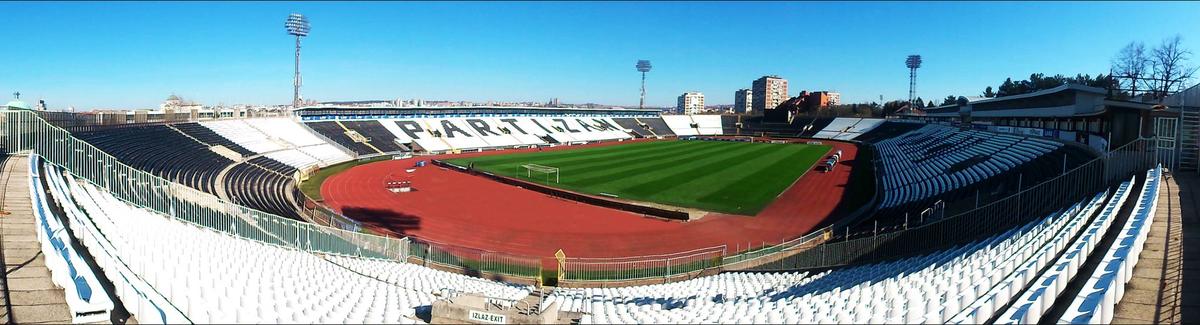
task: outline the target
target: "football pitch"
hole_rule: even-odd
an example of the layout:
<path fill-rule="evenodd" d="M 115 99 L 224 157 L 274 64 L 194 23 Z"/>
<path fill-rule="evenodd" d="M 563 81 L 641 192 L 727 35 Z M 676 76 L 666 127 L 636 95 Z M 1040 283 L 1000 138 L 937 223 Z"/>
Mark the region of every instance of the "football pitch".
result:
<path fill-rule="evenodd" d="M 829 152 L 829 145 L 751 143 L 741 142 L 675 140 L 671 141 L 655 141 L 586 148 L 450 159 L 445 162 L 461 166 L 473 165 L 476 169 L 593 195 L 616 196 L 623 199 L 741 215 L 755 215 Z M 521 166 L 532 164 L 558 168 L 558 183 L 554 183 L 555 175 L 528 171 Z"/>

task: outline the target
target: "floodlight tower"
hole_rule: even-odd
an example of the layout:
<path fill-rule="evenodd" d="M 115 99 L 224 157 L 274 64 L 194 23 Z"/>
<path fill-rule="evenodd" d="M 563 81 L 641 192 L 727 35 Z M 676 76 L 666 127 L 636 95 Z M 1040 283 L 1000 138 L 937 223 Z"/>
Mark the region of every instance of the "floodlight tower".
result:
<path fill-rule="evenodd" d="M 308 36 L 310 29 L 310 24 L 306 17 L 298 13 L 291 13 L 288 17 L 285 23 L 285 27 L 289 35 L 296 36 L 295 58 L 294 89 L 293 109 L 299 108 L 302 104 L 300 98 L 300 89 L 302 82 L 300 70 L 301 38 Z"/>
<path fill-rule="evenodd" d="M 910 79 L 909 100 L 910 108 L 914 106 L 915 97 L 916 73 L 917 69 L 921 67 L 922 60 L 920 55 L 909 55 L 906 60 L 906 65 L 910 72 Z"/>
<path fill-rule="evenodd" d="M 639 109 L 644 109 L 645 85 L 645 78 L 646 72 L 649 72 L 652 68 L 650 60 L 638 60 L 636 65 L 637 71 L 641 72 L 641 78 L 642 76 L 641 85 L 641 94 L 639 106 Z"/>

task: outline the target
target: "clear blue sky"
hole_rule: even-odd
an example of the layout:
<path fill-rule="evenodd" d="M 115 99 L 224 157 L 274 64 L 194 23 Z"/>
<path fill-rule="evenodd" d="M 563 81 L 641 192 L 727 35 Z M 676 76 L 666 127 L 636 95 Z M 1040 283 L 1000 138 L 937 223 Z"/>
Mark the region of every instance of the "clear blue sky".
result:
<path fill-rule="evenodd" d="M 1185 46 L 1200 52 L 1200 3 L 1002 3 L 909 3 L 663 2 L 522 3 L 516 2 L 360 3 L 284 2 L 254 3 L 61 3 L 2 2 L 0 37 L 8 45 L 0 54 L 0 95 L 20 90 L 26 99 L 46 98 L 53 110 L 73 105 L 80 109 L 154 107 L 172 93 L 207 104 L 228 103 L 283 104 L 291 101 L 292 40 L 283 30 L 283 19 L 293 11 L 308 15 L 314 27 L 304 44 L 305 97 L 320 100 L 388 99 L 545 100 L 556 96 L 564 102 L 637 105 L 639 77 L 633 66 L 637 59 L 652 59 L 655 68 L 648 76 L 648 105 L 673 105 L 678 94 L 693 90 L 705 92 L 709 104 L 731 103 L 734 90 L 749 87 L 753 79 L 768 73 L 788 78 L 792 95 L 803 89 L 841 91 L 846 102 L 907 97 L 907 71 L 902 63 L 907 54 L 921 54 L 926 62 L 918 74 L 918 94 L 926 99 L 975 94 L 1007 77 L 1024 78 L 1031 73 L 1107 73 L 1111 57 L 1128 41 L 1141 40 L 1152 46 L 1171 35 L 1182 34 Z"/>

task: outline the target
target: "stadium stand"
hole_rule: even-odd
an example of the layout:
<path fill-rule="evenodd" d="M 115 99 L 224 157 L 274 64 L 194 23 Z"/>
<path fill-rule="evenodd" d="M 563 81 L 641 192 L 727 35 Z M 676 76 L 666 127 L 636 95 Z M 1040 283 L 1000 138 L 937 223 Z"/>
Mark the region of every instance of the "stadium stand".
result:
<path fill-rule="evenodd" d="M 641 121 L 648 119 L 630 118 L 613 118 L 612 120 L 619 126 L 626 129 L 640 137 L 653 137 L 659 135 L 651 128 L 649 124 Z"/>
<path fill-rule="evenodd" d="M 304 124 L 309 128 L 342 146 L 354 152 L 359 155 L 378 153 L 378 151 L 362 142 L 356 141 L 349 136 L 346 129 L 339 125 L 337 121 L 319 121 L 317 122 L 308 122 Z M 369 138 L 375 142 L 375 136 L 363 136 Z M 390 136 L 390 132 L 386 133 Z"/>
<path fill-rule="evenodd" d="M 509 123 L 509 121 L 516 123 L 514 118 L 491 118 L 486 120 L 496 125 L 497 132 L 508 135 L 510 137 L 516 139 L 516 143 L 522 145 L 535 145 L 544 144 L 545 142 L 542 138 L 527 132 L 523 127 L 516 127 Z"/>
<path fill-rule="evenodd" d="M 661 117 L 665 124 L 675 135 L 682 136 L 689 136 L 700 135 L 699 131 L 695 126 L 690 116 L 686 115 L 665 115 Z"/>
<path fill-rule="evenodd" d="M 255 118 L 246 119 L 211 121 L 201 122 L 200 124 L 245 148 L 256 153 L 261 154 L 299 169 L 315 165 L 326 166 L 353 159 L 352 157 L 331 144 L 327 143 L 315 135 L 307 128 L 289 118 Z"/>
<path fill-rule="evenodd" d="M 434 270 L 415 265 L 360 258 L 320 256 L 224 236 L 129 206 L 85 184 L 59 180 L 76 222 L 87 221 L 80 231 L 103 232 L 109 236 L 90 236 L 85 244 L 92 250 L 142 252 L 117 259 L 125 263 L 100 263 L 111 272 L 131 275 L 122 278 L 123 301 L 144 321 L 191 322 L 416 322 L 415 308 L 430 304 L 440 292 L 476 292 L 502 299 L 518 299 L 532 290 Z M 741 322 L 943 322 L 953 315 L 968 315 L 1003 306 L 1001 291 L 1012 294 L 1010 281 L 1033 269 L 1079 226 L 1103 199 L 1103 193 L 1088 203 L 998 236 L 953 249 L 898 261 L 823 272 L 727 273 L 673 284 L 595 289 L 561 289 L 542 304 L 545 308 L 557 301 L 564 303 L 558 308 L 586 312 L 583 323 L 609 323 L 716 322 L 729 319 Z M 140 270 L 126 265 L 149 265 Z M 133 229 L 154 229 L 148 234 Z"/>
<path fill-rule="evenodd" d="M 274 161 L 266 157 L 259 157 L 244 163 L 237 164 L 228 171 L 224 179 L 224 186 L 226 194 L 233 202 L 259 210 L 277 215 L 299 220 L 301 219 L 292 200 L 287 197 L 294 187 L 290 172 L 286 172 L 290 166 Z M 264 165 L 273 167 L 274 169 L 264 167 Z"/>
<path fill-rule="evenodd" d="M 95 258 L 98 265 L 114 284 L 116 292 L 124 306 L 143 323 L 422 323 L 416 311 L 449 292 L 478 292 L 501 298 L 520 298 L 532 290 L 528 287 L 504 284 L 402 263 L 310 253 L 230 236 L 126 204 L 101 190 L 65 175 L 49 176 L 54 200 L 63 207 L 72 226 L 59 233 L 70 231 Z"/>
<path fill-rule="evenodd" d="M 722 126 L 721 134 L 728 135 L 735 135 L 739 134 L 739 129 L 738 124 L 740 121 L 741 116 L 727 115 L 721 115 L 721 128 Z"/>
<path fill-rule="evenodd" d="M 1046 311 L 1050 309 L 1069 282 L 1075 278 L 1081 267 L 1107 232 L 1121 207 L 1127 201 L 1133 185 L 1133 180 L 1120 185 L 1101 213 L 1094 218 L 1081 235 L 1069 243 L 1065 252 L 1055 260 L 1051 267 L 1039 276 L 1033 283 L 995 323 L 1001 324 L 1028 324 L 1037 323 Z M 1059 241 L 1071 240 L 1069 237 L 1058 237 Z"/>
<path fill-rule="evenodd" d="M 1059 323 L 1112 323 L 1117 303 L 1123 298 L 1125 287 L 1134 277 L 1133 271 L 1146 242 L 1157 206 L 1158 187 L 1162 176 L 1162 168 L 1157 168 L 1147 172 L 1145 183 L 1131 215 L 1118 231 L 1116 240 L 1104 253 L 1103 258 L 1080 292 L 1072 301 L 1066 313 L 1059 319 Z"/>
<path fill-rule="evenodd" d="M 829 118 L 805 118 L 797 117 L 790 123 L 771 123 L 765 122 L 763 116 L 745 116 L 741 118 L 742 128 L 741 134 L 789 137 L 811 137 L 817 132 L 821 130 L 834 119 Z"/>
<path fill-rule="evenodd" d="M 981 323 L 1008 303 L 1020 289 L 1022 281 L 1029 280 L 1065 247 L 1059 238 L 1070 238 L 1104 201 L 1106 194 L 1101 192 L 1092 199 L 999 235 L 947 250 L 892 261 L 819 272 L 751 273 L 727 273 L 674 283 L 616 288 L 559 289 L 544 304 L 559 302 L 562 310 L 584 312 L 583 323 L 714 323 L 721 322 L 754 323 L 939 323 L 958 321 Z"/>
<path fill-rule="evenodd" d="M 397 143 L 395 136 L 378 121 L 345 121 L 341 123 L 348 129 L 356 132 L 366 138 L 370 144 L 380 151 L 385 153 L 392 152 L 403 152 L 408 150 Z M 374 152 L 365 152 L 369 154 Z"/>
<path fill-rule="evenodd" d="M 676 135 L 672 130 L 661 117 L 655 118 L 637 118 L 637 119 L 648 126 L 649 130 L 657 135 L 662 136 L 674 136 Z"/>
<path fill-rule="evenodd" d="M 1037 220 L 972 242 L 919 255 L 807 272 L 729 272 L 672 283 L 608 288 L 559 288 L 540 307 L 583 313 L 582 323 L 988 323 L 1037 323 L 1051 305 L 1064 303 L 1059 296 L 1092 252 L 1106 256 L 1078 296 L 1061 297 L 1074 300 L 1061 322 L 1109 322 L 1151 225 L 1161 168 L 1149 171 L 1128 222 L 1113 228 L 1120 236 L 1112 247 L 1096 247 L 1136 188 L 1134 180 L 1120 184 L 1110 198 L 1106 191 Z M 254 218 L 237 216 L 226 222 L 201 223 L 175 212 L 176 203 L 187 211 L 218 208 L 194 202 L 171 202 L 171 214 L 161 214 L 124 202 L 112 194 L 46 164 L 30 178 L 33 204 L 40 207 L 39 236 L 57 282 L 81 300 L 101 276 L 114 284 L 121 303 L 143 322 L 242 323 L 421 322 L 418 312 L 439 298 L 469 291 L 502 300 L 518 300 L 533 293 L 533 288 L 439 271 L 414 264 L 375 258 L 361 246 L 344 241 L 348 255 L 312 253 L 296 247 L 305 239 Z M 414 136 L 397 120 L 298 123 L 291 119 L 258 119 L 106 129 L 78 135 L 133 166 L 177 177 L 165 177 L 211 193 L 216 172 L 226 169 L 222 190 L 237 204 L 296 219 L 292 174 L 299 168 L 348 160 L 350 156 L 312 131 L 359 154 L 383 152 L 382 140 L 403 151 L 400 142 L 451 150 L 507 147 L 532 143 L 598 141 L 641 136 L 727 133 L 739 118 L 712 116 L 667 116 L 662 119 L 545 117 L 522 118 L 509 124 L 501 118 L 449 118 L 412 120 L 423 129 Z M 884 209 L 932 199 L 1029 166 L 1062 148 L 1061 142 L 928 124 L 841 119 L 796 119 L 793 123 L 767 126 L 751 121 L 748 128 L 865 141 L 877 152 Z M 62 244 L 70 233 L 95 257 L 97 270 L 89 280 L 71 246 Z M 232 234 L 261 228 L 277 237 L 259 242 Z M 206 149 L 218 144 L 245 156 L 243 161 L 231 161 Z M 72 305 L 73 310 L 112 310 L 97 300 Z M 354 142 L 347 129 L 372 140 Z M 186 165 L 214 157 L 215 164 Z M 663 125 L 661 130 L 651 127 L 650 120 Z M 207 190 L 191 183 L 209 184 Z"/>
<path fill-rule="evenodd" d="M 547 144 L 548 143 L 569 143 L 601 141 L 632 138 L 631 134 L 623 129 L 618 123 L 607 117 L 508 117 L 486 118 L 459 118 L 455 117 L 382 120 L 384 128 L 391 132 L 401 143 L 413 143 L 422 150 L 436 153 L 460 150 L 488 149 Z"/>
<path fill-rule="evenodd" d="M 811 137 L 820 138 L 845 140 L 854 139 L 864 133 L 869 132 L 886 121 L 882 119 L 866 118 L 836 118 Z"/>
<path fill-rule="evenodd" d="M 104 276 L 92 268 L 84 257 L 88 253 L 78 251 L 63 221 L 56 213 L 51 201 L 46 199 L 46 184 L 42 180 L 38 160 L 30 158 L 30 197 L 34 212 L 36 235 L 42 251 L 46 253 L 44 260 L 46 268 L 51 272 L 51 279 L 54 284 L 64 289 L 67 305 L 71 312 L 72 323 L 109 322 L 115 303 L 109 298 L 107 290 L 100 282 L 99 278 Z"/>
<path fill-rule="evenodd" d="M 254 155 L 254 152 L 247 149 L 223 137 L 209 129 L 202 126 L 198 123 L 192 122 L 184 123 L 172 124 L 171 126 L 180 131 L 206 144 L 213 146 L 219 145 L 234 151 L 244 157 Z"/>
<path fill-rule="evenodd" d="M 165 125 L 142 125 L 142 126 L 107 128 L 75 133 L 77 137 L 118 158 L 121 162 L 164 178 L 206 192 L 213 193 L 214 183 L 217 173 L 233 161 L 211 151 L 206 144 L 201 143 Z"/>
<path fill-rule="evenodd" d="M 723 133 L 722 116 L 718 115 L 689 115 L 697 126 L 696 129 L 699 135 L 720 135 Z"/>
<path fill-rule="evenodd" d="M 886 122 L 869 131 L 864 132 L 856 137 L 855 140 L 865 143 L 873 143 L 898 136 L 905 133 L 912 131 L 924 126 L 926 124 L 899 122 Z"/>
<path fill-rule="evenodd" d="M 884 208 L 891 207 L 936 196 L 954 189 L 965 187 L 1003 173 L 1062 147 L 1061 143 L 1041 139 L 971 130 L 966 130 L 940 125 L 926 125 L 918 129 L 872 144 L 880 156 L 881 168 L 877 172 L 881 181 L 884 197 L 880 206 Z M 854 125 L 843 122 L 842 124 L 849 128 Z"/>

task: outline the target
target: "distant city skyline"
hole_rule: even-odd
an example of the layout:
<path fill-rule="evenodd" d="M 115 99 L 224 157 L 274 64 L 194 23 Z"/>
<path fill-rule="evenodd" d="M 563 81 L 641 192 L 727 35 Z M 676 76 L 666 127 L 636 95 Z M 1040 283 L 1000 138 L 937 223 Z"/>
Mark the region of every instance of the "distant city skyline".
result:
<path fill-rule="evenodd" d="M 233 104 L 283 105 L 291 101 L 293 39 L 284 32 L 283 22 L 291 12 L 304 13 L 312 22 L 312 33 L 304 41 L 304 99 L 322 101 L 409 99 L 469 101 L 544 102 L 556 97 L 564 103 L 595 103 L 637 108 L 641 75 L 633 67 L 639 58 L 654 61 L 654 70 L 647 74 L 646 106 L 673 107 L 681 92 L 705 92 L 709 106 L 733 104 L 735 90 L 747 88 L 762 75 L 777 75 L 789 81 L 789 97 L 802 90 L 839 92 L 842 104 L 907 98 L 907 71 L 902 62 L 908 54 L 920 54 L 925 60 L 917 79 L 917 95 L 928 101 L 951 95 L 973 96 L 1007 78 L 1023 79 L 1032 73 L 1073 75 L 1107 73 L 1112 56 L 1129 41 L 1141 41 L 1152 47 L 1177 33 L 1194 53 L 1200 50 L 1200 3 L 1014 3 L 1010 2 L 932 3 L 649 2 L 582 3 L 508 2 L 396 3 L 392 2 L 136 3 L 2 2 L 0 9 L 8 17 L 0 35 L 11 46 L 0 54 L 0 93 L 21 92 L 28 103 L 44 98 L 51 109 L 156 108 L 170 93 L 208 105 Z M 1200 65 L 1194 54 L 1189 66 Z M 755 32 L 769 25 L 771 33 Z"/>

